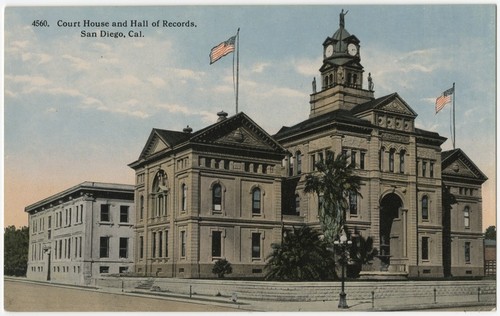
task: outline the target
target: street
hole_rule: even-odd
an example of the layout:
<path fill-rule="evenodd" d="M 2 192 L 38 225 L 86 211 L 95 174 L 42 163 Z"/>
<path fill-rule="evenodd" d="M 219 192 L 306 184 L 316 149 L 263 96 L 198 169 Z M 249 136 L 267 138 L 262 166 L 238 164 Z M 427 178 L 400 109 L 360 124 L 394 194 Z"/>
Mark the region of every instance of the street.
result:
<path fill-rule="evenodd" d="M 87 312 L 110 311 L 124 311 L 133 312 L 146 311 L 157 312 L 161 311 L 166 312 L 186 311 L 193 312 L 200 311 L 204 312 L 227 311 L 238 312 L 237 308 L 226 307 L 213 305 L 205 305 L 198 303 L 190 303 L 157 298 L 135 296 L 107 293 L 93 290 L 74 288 L 76 287 L 62 287 L 35 283 L 19 282 L 4 280 L 4 310 L 12 312 L 46 312 L 53 311 L 62 312 L 70 311 L 74 312 L 83 311 Z"/>

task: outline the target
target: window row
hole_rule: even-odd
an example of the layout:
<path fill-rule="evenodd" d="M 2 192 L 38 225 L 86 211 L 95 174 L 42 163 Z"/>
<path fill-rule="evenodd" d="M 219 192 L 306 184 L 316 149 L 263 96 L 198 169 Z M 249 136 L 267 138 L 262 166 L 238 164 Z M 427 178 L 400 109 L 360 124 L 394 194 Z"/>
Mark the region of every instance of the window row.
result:
<path fill-rule="evenodd" d="M 106 274 L 110 273 L 110 268 L 109 266 L 101 265 L 103 266 L 99 266 L 99 273 L 102 274 Z M 120 274 L 123 273 L 127 273 L 129 271 L 129 267 L 125 266 L 120 266 L 122 267 L 119 267 L 118 271 Z"/>
<path fill-rule="evenodd" d="M 434 178 L 434 161 L 422 160 L 418 159 L 420 160 L 417 160 L 417 174 L 422 177 L 427 177 Z"/>
<path fill-rule="evenodd" d="M 44 259 L 44 254 L 43 247 L 41 243 L 36 243 L 31 245 L 31 261 L 43 261 Z"/>
<path fill-rule="evenodd" d="M 70 272 L 70 267 L 68 266 L 54 266 L 53 268 L 53 272 L 59 272 L 66 273 Z M 73 273 L 77 273 L 80 274 L 81 272 L 81 267 L 79 266 L 73 266 Z"/>
<path fill-rule="evenodd" d="M 68 227 L 75 224 L 79 224 L 83 222 L 83 205 L 77 205 L 77 206 L 64 209 L 55 213 L 55 228 Z M 50 220 L 49 216 L 49 228 L 51 227 Z"/>
<path fill-rule="evenodd" d="M 474 195 L 475 190 L 472 188 L 458 187 L 458 193 L 459 195 L 472 196 Z"/>
<path fill-rule="evenodd" d="M 235 161 L 225 159 L 206 157 L 199 157 L 199 166 L 212 169 L 231 170 L 242 171 L 254 173 L 268 174 L 272 174 L 274 171 L 274 165 L 262 163 L 249 162 Z"/>
<path fill-rule="evenodd" d="M 107 236 L 102 236 L 101 238 L 100 236 L 99 251 L 99 257 L 102 258 L 109 258 L 110 256 L 110 243 L 111 237 Z M 129 256 L 129 238 L 124 237 L 120 237 L 118 240 L 118 247 L 119 253 L 118 251 L 119 258 L 128 258 Z"/>
<path fill-rule="evenodd" d="M 111 211 L 111 205 L 107 204 L 101 204 L 100 207 L 100 216 L 99 218 L 100 222 L 112 222 L 114 219 L 112 215 L 114 215 Z M 120 223 L 129 223 L 129 206 L 123 205 L 121 205 L 119 209 L 118 219 Z"/>
<path fill-rule="evenodd" d="M 82 237 L 68 237 L 70 238 L 59 239 L 54 242 L 53 251 L 53 259 L 63 259 L 82 258 Z M 73 256 L 71 251 L 73 245 Z"/>
<path fill-rule="evenodd" d="M 404 174 L 406 169 L 405 162 L 406 152 L 407 151 L 403 149 L 398 152 L 392 147 L 388 152 L 385 147 L 381 147 L 379 154 L 379 171 L 386 171 L 394 173 L 399 173 Z M 396 165 L 396 158 L 398 159 L 398 163 Z"/>

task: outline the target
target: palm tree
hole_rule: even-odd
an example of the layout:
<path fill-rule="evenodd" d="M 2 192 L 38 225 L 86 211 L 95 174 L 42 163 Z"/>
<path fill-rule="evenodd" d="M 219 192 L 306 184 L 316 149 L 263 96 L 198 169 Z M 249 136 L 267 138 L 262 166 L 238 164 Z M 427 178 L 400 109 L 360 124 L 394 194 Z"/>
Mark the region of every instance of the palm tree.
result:
<path fill-rule="evenodd" d="M 332 279 L 334 275 L 334 268 L 333 253 L 328 250 L 326 242 L 320 238 L 320 233 L 306 226 L 298 228 L 293 227 L 293 231 L 289 232 L 285 235 L 281 244 L 272 244 L 273 251 L 268 258 L 266 266 L 267 273 L 266 280 L 291 281 L 316 281 L 328 279 Z"/>
<path fill-rule="evenodd" d="M 319 216 L 322 229 L 326 240 L 331 244 L 337 239 L 343 229 L 345 222 L 346 212 L 349 207 L 349 195 L 352 194 L 360 195 L 359 191 L 360 187 L 360 178 L 354 174 L 354 164 L 348 163 L 348 157 L 344 154 L 339 154 L 335 159 L 332 152 L 328 152 L 325 161 L 320 161 L 315 164 L 317 172 L 306 175 L 306 182 L 304 191 L 308 193 L 314 192 L 318 195 L 318 199 L 322 199 L 321 207 L 319 211 Z"/>

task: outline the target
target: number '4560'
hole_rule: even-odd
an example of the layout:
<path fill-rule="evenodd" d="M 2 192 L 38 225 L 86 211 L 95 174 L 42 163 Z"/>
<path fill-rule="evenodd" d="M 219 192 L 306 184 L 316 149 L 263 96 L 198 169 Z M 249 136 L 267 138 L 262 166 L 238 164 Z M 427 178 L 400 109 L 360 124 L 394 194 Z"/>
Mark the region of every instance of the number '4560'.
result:
<path fill-rule="evenodd" d="M 47 20 L 34 20 L 32 24 L 35 27 L 47 27 L 49 26 Z"/>

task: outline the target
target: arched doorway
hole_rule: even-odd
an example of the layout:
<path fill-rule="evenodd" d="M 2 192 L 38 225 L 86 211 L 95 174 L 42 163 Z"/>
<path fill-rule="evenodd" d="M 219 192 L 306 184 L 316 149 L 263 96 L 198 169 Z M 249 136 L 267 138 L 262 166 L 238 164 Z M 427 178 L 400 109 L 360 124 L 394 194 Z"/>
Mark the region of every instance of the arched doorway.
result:
<path fill-rule="evenodd" d="M 391 258 L 402 258 L 402 231 L 401 210 L 403 206 L 403 203 L 400 197 L 394 193 L 390 193 L 383 197 L 380 203 L 380 229 L 379 233 L 380 239 L 379 256 L 382 262 L 384 271 L 386 270 L 390 264 Z"/>

